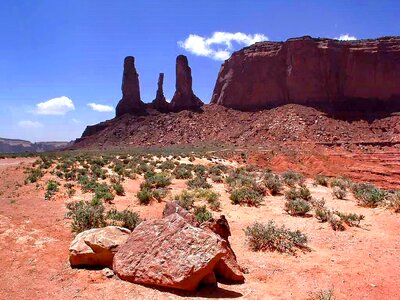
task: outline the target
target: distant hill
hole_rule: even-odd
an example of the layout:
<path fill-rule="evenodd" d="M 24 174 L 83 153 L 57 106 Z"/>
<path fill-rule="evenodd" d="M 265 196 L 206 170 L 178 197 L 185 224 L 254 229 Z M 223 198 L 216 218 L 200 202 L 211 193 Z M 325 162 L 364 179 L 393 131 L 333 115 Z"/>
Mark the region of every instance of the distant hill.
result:
<path fill-rule="evenodd" d="M 53 142 L 55 141 L 47 142 L 39 142 L 33 143 L 29 141 L 17 139 L 0 138 L 0 153 L 12 153 L 35 152 L 44 152 L 49 151 L 60 150 L 69 145 L 71 142 Z"/>

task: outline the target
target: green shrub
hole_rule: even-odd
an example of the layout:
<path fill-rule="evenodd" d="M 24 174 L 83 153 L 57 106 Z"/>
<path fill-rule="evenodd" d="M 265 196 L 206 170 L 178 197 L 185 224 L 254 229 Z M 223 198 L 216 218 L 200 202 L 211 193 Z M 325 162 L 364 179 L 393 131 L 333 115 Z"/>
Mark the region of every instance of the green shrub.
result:
<path fill-rule="evenodd" d="M 178 164 L 173 172 L 173 173 L 176 179 L 188 179 L 192 178 L 191 166 L 190 168 L 189 165 L 184 164 L 180 164 L 179 166 Z"/>
<path fill-rule="evenodd" d="M 257 222 L 255 223 L 245 229 L 245 234 L 249 243 L 250 247 L 253 251 L 275 251 L 275 250 L 281 253 L 286 253 L 295 254 L 296 248 L 304 249 L 306 248 L 307 238 L 304 234 L 299 231 L 292 231 L 283 227 L 277 227 L 273 221 L 269 221 L 267 225 Z"/>
<path fill-rule="evenodd" d="M 208 189 L 212 187 L 212 185 L 208 183 L 205 177 L 195 177 L 187 182 L 187 185 L 189 189 L 195 189 L 197 188 Z"/>
<path fill-rule="evenodd" d="M 101 184 L 97 184 L 97 185 L 94 190 L 95 196 L 94 194 L 94 198 L 99 199 L 97 200 L 112 201 L 114 198 L 114 196 L 111 191 L 109 186 L 107 184 L 103 183 Z"/>
<path fill-rule="evenodd" d="M 211 180 L 216 183 L 223 183 L 223 178 L 222 176 L 214 175 L 210 175 Z"/>
<path fill-rule="evenodd" d="M 290 187 L 292 187 L 298 184 L 300 185 L 304 183 L 304 176 L 301 174 L 291 170 L 284 172 L 282 175 L 282 177 L 286 185 L 287 185 Z"/>
<path fill-rule="evenodd" d="M 339 178 L 333 178 L 330 183 L 330 185 L 333 189 L 333 187 L 338 187 L 343 190 L 347 191 L 351 184 L 350 180 L 342 177 L 337 177 Z"/>
<path fill-rule="evenodd" d="M 329 185 L 329 181 L 328 177 L 327 177 L 323 175 L 317 175 L 314 180 L 315 184 L 320 185 L 326 187 Z"/>
<path fill-rule="evenodd" d="M 322 222 L 328 222 L 331 216 L 331 212 L 325 208 L 316 208 L 315 213 L 316 218 Z"/>
<path fill-rule="evenodd" d="M 303 186 L 300 187 L 299 195 L 300 193 L 299 197 L 304 200 L 306 201 L 310 201 L 312 198 L 311 192 L 310 191 L 307 187 Z"/>
<path fill-rule="evenodd" d="M 196 220 L 200 223 L 206 222 L 212 218 L 212 214 L 208 211 L 205 205 L 202 206 L 194 208 L 194 214 L 196 218 Z"/>
<path fill-rule="evenodd" d="M 288 213 L 293 216 L 302 216 L 306 215 L 310 210 L 311 212 L 311 205 L 306 201 L 302 199 L 297 199 L 293 200 L 290 200 L 285 203 L 285 207 L 284 210 Z"/>
<path fill-rule="evenodd" d="M 150 203 L 153 197 L 153 194 L 151 190 L 147 188 L 143 188 L 138 192 L 137 193 L 137 197 L 139 201 L 140 204 L 147 205 Z"/>
<path fill-rule="evenodd" d="M 195 165 L 193 169 L 194 173 L 199 177 L 203 177 L 206 173 L 207 169 L 204 165 Z"/>
<path fill-rule="evenodd" d="M 101 201 L 92 201 L 90 202 L 86 201 L 72 202 L 67 204 L 66 206 L 69 211 L 67 213 L 67 217 L 72 219 L 72 231 L 78 233 L 89 229 L 103 227 L 106 225 L 103 213 L 104 213 L 104 207 Z"/>
<path fill-rule="evenodd" d="M 146 181 L 147 184 L 152 188 L 163 188 L 171 184 L 171 178 L 165 173 L 156 173 L 154 174 L 150 173 L 146 173 L 145 177 Z"/>
<path fill-rule="evenodd" d="M 335 211 L 335 215 L 339 216 L 340 219 L 349 226 L 359 226 L 360 222 L 360 221 L 364 220 L 365 216 L 364 215 L 360 215 L 353 213 L 342 213 L 338 211 Z"/>
<path fill-rule="evenodd" d="M 26 179 L 26 183 L 34 183 L 38 181 L 44 174 L 40 168 L 29 168 L 26 172 L 28 175 Z"/>
<path fill-rule="evenodd" d="M 165 160 L 167 161 L 162 162 L 159 167 L 162 171 L 169 170 L 173 170 L 175 168 L 175 164 L 170 160 Z"/>
<path fill-rule="evenodd" d="M 118 183 L 113 184 L 113 188 L 116 194 L 120 196 L 121 196 L 125 195 L 125 191 L 123 185 L 121 183 L 117 182 Z"/>
<path fill-rule="evenodd" d="M 65 189 L 66 187 L 68 197 L 70 198 L 74 196 L 76 192 L 76 190 L 74 188 L 74 184 L 69 183 L 65 183 L 67 184 L 64 184 Z"/>
<path fill-rule="evenodd" d="M 282 192 L 283 186 L 282 182 L 278 175 L 275 175 L 269 172 L 267 176 L 265 176 L 264 181 L 265 186 L 267 187 L 271 194 L 272 195 L 276 195 Z"/>
<path fill-rule="evenodd" d="M 175 195 L 174 200 L 176 201 L 178 205 L 187 210 L 189 210 L 193 207 L 195 195 L 193 193 L 186 191 L 182 191 L 182 193 L 177 195 Z"/>
<path fill-rule="evenodd" d="M 47 183 L 46 193 L 45 194 L 45 198 L 46 200 L 50 200 L 55 194 L 58 191 L 59 187 L 59 183 L 55 181 L 51 180 L 50 179 Z"/>
<path fill-rule="evenodd" d="M 290 189 L 285 192 L 285 196 L 286 200 L 290 201 L 293 200 L 300 198 L 300 193 L 298 189 L 294 187 L 291 187 Z"/>
<path fill-rule="evenodd" d="M 343 189 L 338 186 L 334 186 L 336 187 L 333 187 L 332 194 L 335 198 L 343 200 L 345 199 L 347 195 L 347 191 Z"/>
<path fill-rule="evenodd" d="M 230 196 L 230 198 L 233 204 L 236 204 L 252 206 L 256 206 L 260 205 L 263 200 L 262 194 L 261 194 L 257 191 L 251 188 L 245 187 L 243 187 L 238 189 L 234 190 Z"/>
<path fill-rule="evenodd" d="M 111 209 L 113 210 L 108 211 L 106 215 L 106 218 L 115 221 L 119 222 L 117 223 L 112 222 L 112 225 L 117 225 L 128 229 L 132 231 L 134 229 L 135 229 L 138 224 L 142 221 L 138 213 L 127 210 L 126 209 L 121 212 L 120 212 L 115 209 Z"/>
<path fill-rule="evenodd" d="M 381 190 L 377 188 L 373 185 L 368 183 L 361 183 L 359 184 L 355 184 L 352 186 L 352 190 L 355 197 L 358 201 L 359 201 L 360 205 L 367 207 L 376 207 L 384 201 L 386 195 L 385 191 Z"/>
<path fill-rule="evenodd" d="M 163 188 L 160 188 L 152 190 L 152 194 L 153 198 L 159 202 L 167 196 L 167 190 Z"/>
<path fill-rule="evenodd" d="M 199 189 L 195 190 L 195 195 L 196 197 L 205 199 L 210 206 L 211 209 L 215 211 L 218 211 L 220 208 L 221 204 L 219 200 L 220 196 L 220 194 L 216 192 L 209 189 Z"/>

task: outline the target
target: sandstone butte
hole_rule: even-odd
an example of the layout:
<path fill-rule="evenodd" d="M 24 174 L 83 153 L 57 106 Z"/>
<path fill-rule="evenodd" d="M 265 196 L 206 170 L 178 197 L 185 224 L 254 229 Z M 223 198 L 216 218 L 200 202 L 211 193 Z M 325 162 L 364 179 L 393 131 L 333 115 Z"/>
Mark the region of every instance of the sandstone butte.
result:
<path fill-rule="evenodd" d="M 211 103 L 235 109 L 251 111 L 266 108 L 270 108 L 286 104 L 297 104 L 309 106 L 329 111 L 353 111 L 362 110 L 366 112 L 373 110 L 383 110 L 398 111 L 400 107 L 400 37 L 384 37 L 376 39 L 349 41 L 342 41 L 324 38 L 314 38 L 305 36 L 289 39 L 285 42 L 260 42 L 236 52 L 221 66 L 212 97 Z"/>

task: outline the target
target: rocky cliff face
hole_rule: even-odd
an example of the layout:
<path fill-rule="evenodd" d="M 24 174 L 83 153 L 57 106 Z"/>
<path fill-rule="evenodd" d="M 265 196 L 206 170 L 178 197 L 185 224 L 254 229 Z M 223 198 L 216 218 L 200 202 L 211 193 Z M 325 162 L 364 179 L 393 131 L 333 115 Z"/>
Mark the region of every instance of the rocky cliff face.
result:
<path fill-rule="evenodd" d="M 140 95 L 139 76 L 136 70 L 134 57 L 129 56 L 124 59 L 124 68 L 122 84 L 122 89 L 123 97 L 119 102 L 116 108 L 116 116 L 118 117 L 124 114 L 129 113 L 136 113 L 141 112 L 144 108 L 144 104 L 141 100 Z"/>
<path fill-rule="evenodd" d="M 178 111 L 188 109 L 197 109 L 201 107 L 203 103 L 194 93 L 192 89 L 192 82 L 191 69 L 189 66 L 187 57 L 183 55 L 179 55 L 176 60 L 176 90 L 171 102 L 171 109 L 174 111 Z"/>
<path fill-rule="evenodd" d="M 269 108 L 290 103 L 306 105 L 333 111 L 376 110 L 384 110 L 389 109 L 395 111 L 400 109 L 400 37 L 386 37 L 373 40 L 343 41 L 328 39 L 317 39 L 306 36 L 290 39 L 285 42 L 264 42 L 258 43 L 234 53 L 221 67 L 212 97 L 211 103 L 219 104 L 224 106 L 244 110 L 256 110 L 262 108 Z"/>

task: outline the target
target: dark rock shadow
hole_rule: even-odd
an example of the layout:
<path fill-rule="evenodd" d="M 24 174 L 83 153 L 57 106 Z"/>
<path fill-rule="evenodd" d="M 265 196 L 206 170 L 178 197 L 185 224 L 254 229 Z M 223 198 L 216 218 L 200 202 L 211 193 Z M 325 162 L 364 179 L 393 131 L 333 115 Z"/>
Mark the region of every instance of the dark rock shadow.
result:
<path fill-rule="evenodd" d="M 196 297 L 211 298 L 225 299 L 232 298 L 238 298 L 244 295 L 240 293 L 220 287 L 206 286 L 200 286 L 197 290 L 192 292 L 186 291 L 176 290 L 167 288 L 151 286 L 147 286 L 147 287 L 155 289 L 161 292 L 173 294 L 182 297 L 192 298 Z"/>

